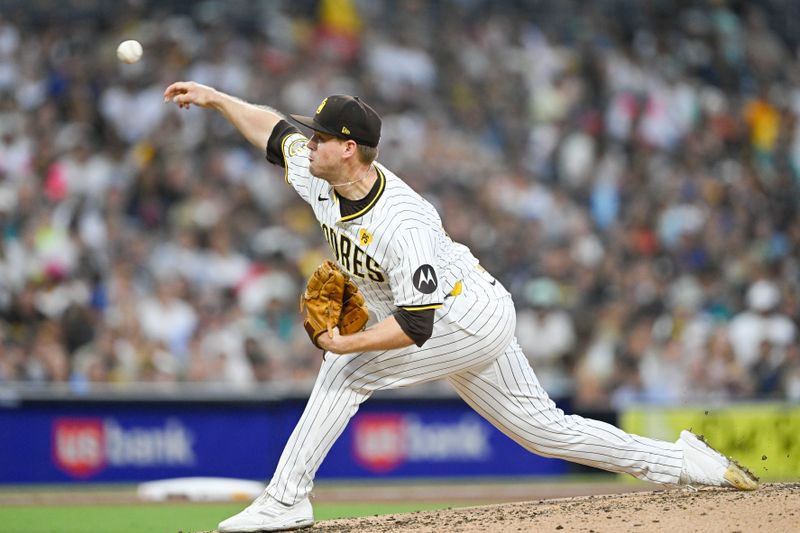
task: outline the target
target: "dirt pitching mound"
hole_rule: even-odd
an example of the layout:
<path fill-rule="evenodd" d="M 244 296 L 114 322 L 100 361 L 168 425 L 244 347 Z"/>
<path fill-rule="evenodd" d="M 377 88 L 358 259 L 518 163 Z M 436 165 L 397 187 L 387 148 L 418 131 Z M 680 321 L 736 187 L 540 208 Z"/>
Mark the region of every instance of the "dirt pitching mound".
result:
<path fill-rule="evenodd" d="M 800 483 L 764 484 L 758 491 L 744 492 L 728 489 L 682 489 L 589 496 L 412 513 L 363 518 L 320 521 L 308 532 L 383 532 L 387 533 L 422 532 L 478 532 L 482 533 L 547 531 L 603 533 L 632 532 L 750 532 L 760 531 L 783 532 L 800 531 Z"/>

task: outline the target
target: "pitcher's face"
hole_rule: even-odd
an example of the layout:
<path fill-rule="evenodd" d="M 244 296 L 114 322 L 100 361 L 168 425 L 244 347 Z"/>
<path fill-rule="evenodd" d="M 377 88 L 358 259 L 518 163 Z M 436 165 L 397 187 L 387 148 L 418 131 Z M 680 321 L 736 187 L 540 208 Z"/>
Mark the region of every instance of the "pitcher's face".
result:
<path fill-rule="evenodd" d="M 331 135 L 319 132 L 314 132 L 307 144 L 309 151 L 309 170 L 313 176 L 323 179 L 327 179 L 338 175 L 347 141 L 338 138 Z"/>

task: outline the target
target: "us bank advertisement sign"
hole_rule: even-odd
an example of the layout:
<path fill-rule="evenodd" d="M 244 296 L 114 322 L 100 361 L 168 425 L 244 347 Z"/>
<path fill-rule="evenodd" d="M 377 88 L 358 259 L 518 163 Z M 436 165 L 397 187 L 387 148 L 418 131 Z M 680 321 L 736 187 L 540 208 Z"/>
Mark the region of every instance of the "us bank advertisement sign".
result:
<path fill-rule="evenodd" d="M 264 481 L 270 479 L 288 437 L 301 414 L 302 402 L 276 402 L 268 404 L 238 406 L 206 404 L 178 406 L 158 403 L 89 405 L 53 404 L 0 409 L 0 483 L 139 481 L 175 477 L 206 476 L 234 477 Z M 318 478 L 427 477 L 448 476 L 556 475 L 567 472 L 567 463 L 530 454 L 460 402 L 438 402 L 392 401 L 364 407 L 351 420 L 318 472 Z"/>
<path fill-rule="evenodd" d="M 567 472 L 567 463 L 559 460 L 540 457 L 529 452 L 501 433 L 465 405 L 449 409 L 397 411 L 393 410 L 380 410 L 360 413 L 352 419 L 346 431 L 334 446 L 328 458 L 320 468 L 319 475 L 334 477 L 383 477 L 388 476 L 407 477 L 505 475 L 559 475 Z"/>
<path fill-rule="evenodd" d="M 61 471 L 74 478 L 89 478 L 109 468 L 167 468 L 190 469 L 197 464 L 194 432 L 177 418 L 166 418 L 161 424 L 153 426 L 139 425 L 124 426 L 115 418 L 82 418 L 60 417 L 54 419 L 51 432 L 53 461 Z"/>
<path fill-rule="evenodd" d="M 116 409 L 67 409 L 54 406 L 47 408 L 21 409 L 0 411 L 0 483 L 24 483 L 78 481 L 92 482 L 131 481 L 190 476 L 217 476 L 253 479 L 264 478 L 274 465 L 273 458 L 279 451 L 278 444 L 272 445 L 274 440 L 288 438 L 288 431 L 276 426 L 265 413 L 251 410 L 228 411 L 219 409 L 199 410 L 194 409 L 170 410 L 157 406 Z"/>

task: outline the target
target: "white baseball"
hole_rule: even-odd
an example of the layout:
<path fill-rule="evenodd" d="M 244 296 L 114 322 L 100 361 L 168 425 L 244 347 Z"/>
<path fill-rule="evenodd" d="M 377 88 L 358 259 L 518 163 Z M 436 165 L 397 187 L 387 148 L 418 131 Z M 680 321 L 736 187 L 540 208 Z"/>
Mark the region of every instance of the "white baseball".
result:
<path fill-rule="evenodd" d="M 135 40 L 126 40 L 121 42 L 117 48 L 116 53 L 118 58 L 121 62 L 130 64 L 135 63 L 140 60 L 143 52 L 142 44 Z"/>

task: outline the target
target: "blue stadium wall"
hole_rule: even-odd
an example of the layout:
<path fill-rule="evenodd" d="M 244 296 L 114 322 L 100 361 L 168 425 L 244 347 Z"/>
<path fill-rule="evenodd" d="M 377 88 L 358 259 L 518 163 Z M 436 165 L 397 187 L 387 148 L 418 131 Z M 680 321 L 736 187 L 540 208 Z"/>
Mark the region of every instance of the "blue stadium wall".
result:
<path fill-rule="evenodd" d="M 0 483 L 121 482 L 190 476 L 218 476 L 262 480 L 270 478 L 283 446 L 303 410 L 304 399 L 267 401 L 35 401 L 24 401 L 0 407 Z M 558 476 L 575 470 L 575 465 L 530 454 L 488 423 L 458 399 L 372 399 L 363 406 L 331 450 L 317 477 L 342 479 L 483 476 Z M 606 412 L 603 417 L 614 423 L 614 415 Z"/>

